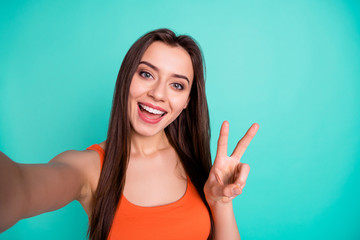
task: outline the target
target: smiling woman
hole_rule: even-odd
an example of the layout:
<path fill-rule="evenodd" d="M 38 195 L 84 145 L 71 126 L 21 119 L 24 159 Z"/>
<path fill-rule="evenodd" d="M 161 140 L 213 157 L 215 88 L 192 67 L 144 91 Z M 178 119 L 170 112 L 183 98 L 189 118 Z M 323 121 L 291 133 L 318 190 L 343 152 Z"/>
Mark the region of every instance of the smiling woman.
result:
<path fill-rule="evenodd" d="M 184 35 L 176 36 L 170 29 L 159 29 L 146 34 L 136 41 L 125 56 L 117 78 L 109 127 L 106 140 L 98 144 L 94 144 L 83 151 L 67 151 L 58 155 L 47 164 L 17 164 L 3 154 L 0 155 L 0 208 L 1 214 L 0 223 L 0 230 L 4 231 L 20 219 L 55 210 L 74 200 L 79 200 L 89 217 L 89 239 L 109 239 L 240 239 L 232 207 L 232 199 L 242 193 L 249 171 L 249 165 L 239 162 L 242 155 L 259 128 L 257 124 L 253 125 L 239 142 L 231 156 L 227 156 L 227 143 L 229 124 L 225 121 L 221 128 L 216 158 L 212 167 L 210 154 L 209 117 L 205 90 L 204 69 L 202 55 L 199 47 L 191 37 Z"/>
<path fill-rule="evenodd" d="M 160 41 L 156 41 L 149 46 L 142 57 L 137 70 L 132 79 L 129 92 L 129 110 L 130 122 L 135 132 L 148 136 L 155 135 L 165 128 L 179 116 L 183 109 L 185 109 L 189 101 L 191 88 L 193 80 L 193 70 L 191 58 L 188 52 L 180 46 L 170 46 Z"/>

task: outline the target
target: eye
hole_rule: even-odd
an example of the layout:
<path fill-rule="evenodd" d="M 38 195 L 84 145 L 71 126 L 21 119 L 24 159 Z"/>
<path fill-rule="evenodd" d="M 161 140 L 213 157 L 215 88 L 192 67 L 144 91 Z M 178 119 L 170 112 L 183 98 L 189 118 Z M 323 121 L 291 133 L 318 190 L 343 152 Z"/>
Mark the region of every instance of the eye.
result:
<path fill-rule="evenodd" d="M 179 90 L 183 90 L 184 88 L 182 84 L 178 83 L 174 83 L 172 84 L 175 89 Z"/>
<path fill-rule="evenodd" d="M 148 72 L 144 71 L 140 71 L 139 74 L 141 77 L 146 78 L 153 78 L 153 76 Z"/>

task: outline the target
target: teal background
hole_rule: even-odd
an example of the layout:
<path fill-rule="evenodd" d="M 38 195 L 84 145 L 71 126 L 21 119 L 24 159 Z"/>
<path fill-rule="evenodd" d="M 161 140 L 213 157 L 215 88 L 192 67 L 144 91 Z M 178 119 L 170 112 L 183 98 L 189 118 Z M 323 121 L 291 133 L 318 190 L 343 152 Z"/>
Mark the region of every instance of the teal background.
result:
<path fill-rule="evenodd" d="M 360 134 L 360 5 L 358 1 L 211 1 L 205 0 L 163 1 L 1 1 L 0 7 L 0 150 L 19 163 L 45 163 L 58 154 L 69 149 L 81 150 L 93 144 L 105 140 L 115 81 L 123 57 L 133 42 L 144 33 L 160 27 L 171 28 L 178 33 L 192 35 L 201 45 L 207 65 L 207 93 L 210 110 L 212 133 L 212 152 L 214 157 L 219 128 L 223 119 L 230 122 L 229 150 L 233 148 L 253 122 L 258 122 L 261 128 L 241 160 L 251 165 L 251 170 L 244 193 L 235 199 L 234 210 L 242 239 L 360 239 L 360 189 L 359 184 Z M 73 202 L 60 210 L 20 221 L 10 229 L 0 235 L 0 239 L 86 239 L 87 217 L 79 202 Z"/>

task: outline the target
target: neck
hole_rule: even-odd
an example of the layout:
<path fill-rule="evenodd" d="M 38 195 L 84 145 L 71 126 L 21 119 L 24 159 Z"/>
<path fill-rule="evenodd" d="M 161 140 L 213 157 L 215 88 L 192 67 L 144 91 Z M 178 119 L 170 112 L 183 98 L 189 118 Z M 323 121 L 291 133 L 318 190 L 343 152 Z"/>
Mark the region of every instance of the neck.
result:
<path fill-rule="evenodd" d="M 147 156 L 159 151 L 160 150 L 166 148 L 170 146 L 169 142 L 167 138 L 164 130 L 153 136 L 144 136 L 140 135 L 135 132 L 131 132 L 131 154 L 138 154 L 142 156 Z"/>

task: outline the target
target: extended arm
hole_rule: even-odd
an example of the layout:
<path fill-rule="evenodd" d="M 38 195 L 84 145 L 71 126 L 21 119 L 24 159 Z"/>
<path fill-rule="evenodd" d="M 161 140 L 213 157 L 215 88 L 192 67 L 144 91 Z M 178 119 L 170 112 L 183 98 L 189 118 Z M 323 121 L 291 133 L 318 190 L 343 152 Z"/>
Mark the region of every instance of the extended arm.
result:
<path fill-rule="evenodd" d="M 71 150 L 62 153 L 58 155 L 47 164 L 20 164 L 13 161 L 8 157 L 4 153 L 0 152 L 0 232 L 4 231 L 13 225 L 22 218 L 26 218 L 46 212 L 55 210 L 60 208 L 72 201 L 78 198 L 81 194 L 86 182 L 84 176 L 81 165 L 83 161 L 79 160 L 84 155 L 79 151 Z"/>

